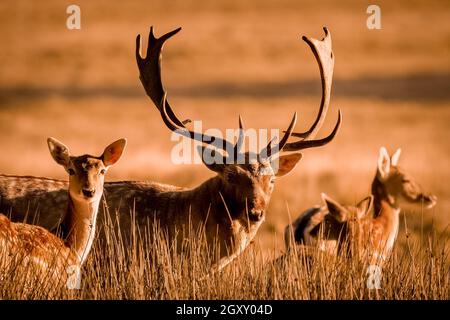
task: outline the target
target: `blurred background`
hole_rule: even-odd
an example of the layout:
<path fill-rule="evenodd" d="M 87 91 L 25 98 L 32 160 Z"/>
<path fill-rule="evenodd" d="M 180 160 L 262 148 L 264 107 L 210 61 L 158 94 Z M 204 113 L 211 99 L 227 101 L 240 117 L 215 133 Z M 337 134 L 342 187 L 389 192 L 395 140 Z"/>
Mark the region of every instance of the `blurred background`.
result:
<path fill-rule="evenodd" d="M 214 174 L 201 165 L 174 165 L 170 157 L 174 142 L 140 83 L 134 56 L 135 37 L 140 32 L 146 41 L 149 26 L 154 24 L 157 37 L 181 25 L 184 29 L 166 44 L 163 61 L 163 78 L 172 105 L 180 117 L 203 121 L 203 128 L 237 128 L 238 113 L 242 115 L 246 128 L 286 128 L 294 111 L 299 113 L 298 130 L 307 129 L 314 119 L 320 102 L 321 89 L 318 67 L 309 47 L 300 39 L 302 35 L 323 38 L 322 26 L 330 28 L 336 60 L 331 104 L 326 122 L 318 136 L 328 135 L 335 122 L 338 108 L 342 108 L 344 119 L 343 126 L 334 141 L 325 147 L 303 151 L 304 157 L 293 173 L 277 182 L 265 223 L 260 230 L 257 240 L 264 250 L 282 250 L 284 226 L 306 208 L 320 203 L 320 193 L 324 192 L 343 202 L 355 203 L 367 195 L 374 175 L 379 148 L 385 145 L 391 153 L 398 147 L 402 148 L 401 165 L 428 191 L 438 196 L 438 205 L 433 209 L 409 208 L 403 211 L 409 232 L 425 240 L 433 227 L 448 238 L 450 218 L 449 162 L 450 78 L 450 2 L 443 1 L 378 1 L 381 11 L 382 30 L 367 30 L 367 9 L 371 1 L 326 1 L 270 0 L 249 1 L 227 0 L 76 1 L 48 0 L 44 1 L 0 1 L 0 173 L 66 178 L 64 171 L 52 161 L 45 143 L 46 137 L 53 136 L 66 143 L 74 154 L 86 153 L 99 154 L 107 144 L 120 137 L 127 137 L 129 142 L 124 158 L 107 176 L 112 180 L 152 180 L 188 187 L 195 186 Z M 66 7 L 75 3 L 81 7 L 81 30 L 68 30 Z M 401 246 L 406 236 L 402 214 Z"/>

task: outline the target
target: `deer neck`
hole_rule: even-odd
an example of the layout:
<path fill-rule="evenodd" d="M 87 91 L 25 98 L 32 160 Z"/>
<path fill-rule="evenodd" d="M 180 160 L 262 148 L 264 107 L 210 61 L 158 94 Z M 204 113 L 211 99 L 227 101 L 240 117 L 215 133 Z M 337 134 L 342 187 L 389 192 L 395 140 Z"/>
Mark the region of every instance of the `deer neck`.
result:
<path fill-rule="evenodd" d="M 67 212 L 62 224 L 63 228 L 63 234 L 66 240 L 65 241 L 66 246 L 72 250 L 76 255 L 79 265 L 83 264 L 88 254 L 91 249 L 95 234 L 96 223 L 100 199 L 96 201 L 90 202 L 80 201 L 71 197 L 69 193 L 69 202 Z"/>
<path fill-rule="evenodd" d="M 378 242 L 380 246 L 378 254 L 385 258 L 392 248 L 398 234 L 400 209 L 397 204 L 396 197 L 388 192 L 384 183 L 376 176 L 372 185 L 372 193 L 374 197 L 374 218 L 371 222 L 381 227 L 382 231 L 381 239 Z"/>
<path fill-rule="evenodd" d="M 389 206 L 392 210 L 396 210 L 400 211 L 396 201 L 395 197 L 387 192 L 385 184 L 381 181 L 380 181 L 376 175 L 372 184 L 372 194 L 374 198 L 373 206 L 374 208 L 374 217 L 378 217 L 381 213 L 383 208 L 383 203 Z"/>
<path fill-rule="evenodd" d="M 390 203 L 385 200 L 381 200 L 380 206 L 380 210 L 378 216 L 373 220 L 374 224 L 378 224 L 381 228 L 383 232 L 379 243 L 381 244 L 380 252 L 388 253 L 392 248 L 398 234 L 399 226 L 399 221 L 400 209 L 392 206 Z"/>
<path fill-rule="evenodd" d="M 229 187 L 225 181 L 219 176 L 212 177 L 193 190 L 201 199 L 208 199 L 208 201 L 202 201 L 211 209 L 207 209 L 213 214 L 215 213 L 228 218 L 230 216 L 233 220 L 239 217 L 241 213 L 245 211 L 245 203 L 242 202 L 236 193 L 236 191 Z"/>

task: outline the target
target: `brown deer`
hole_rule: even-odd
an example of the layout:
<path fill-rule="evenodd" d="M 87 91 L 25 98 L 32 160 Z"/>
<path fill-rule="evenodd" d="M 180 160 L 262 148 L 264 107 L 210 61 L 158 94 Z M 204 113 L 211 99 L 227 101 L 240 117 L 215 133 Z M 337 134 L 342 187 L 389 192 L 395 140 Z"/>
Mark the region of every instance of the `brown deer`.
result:
<path fill-rule="evenodd" d="M 285 228 L 285 243 L 288 250 L 293 244 L 318 245 L 320 250 L 336 255 L 343 248 L 355 250 L 359 256 L 368 255 L 371 264 L 382 264 L 388 257 L 393 247 L 398 233 L 400 209 L 403 203 L 423 204 L 427 208 L 431 208 L 435 205 L 437 200 L 436 196 L 423 193 L 421 187 L 397 164 L 402 150 L 398 149 L 391 158 L 383 146 L 379 153 L 377 171 L 372 184 L 372 195 L 364 199 L 355 206 L 343 205 L 322 193 L 324 206 L 311 208 L 302 213 L 294 222 Z M 370 210 L 373 202 L 374 215 L 367 214 Z"/>
<path fill-rule="evenodd" d="M 102 155 L 98 157 L 89 155 L 71 156 L 69 152 L 69 148 L 54 138 L 47 139 L 50 152 L 54 160 L 59 164 L 64 167 L 69 175 L 68 190 L 68 200 L 61 227 L 61 237 L 56 236 L 42 227 L 28 224 L 11 222 L 6 216 L 0 214 L 0 273 L 10 267 L 20 267 L 31 268 L 39 275 L 44 275 L 57 280 L 63 280 L 68 276 L 66 272 L 68 267 L 80 267 L 85 261 L 91 249 L 94 240 L 98 210 L 103 191 L 104 178 L 108 168 L 117 162 L 121 156 L 126 144 L 126 139 L 121 139 L 107 146 Z"/>
<path fill-rule="evenodd" d="M 140 79 L 145 90 L 159 111 L 163 121 L 170 130 L 186 137 L 223 150 L 225 155 L 217 161 L 218 156 L 212 148 L 205 146 L 201 147 L 201 155 L 207 168 L 215 172 L 216 176 L 191 189 L 151 182 L 126 181 L 105 183 L 105 195 L 110 214 L 119 213 L 121 232 L 126 236 L 134 222 L 143 227 L 156 222 L 167 231 L 169 239 L 184 240 L 186 226 L 190 225 L 196 229 L 202 228 L 209 243 L 219 245 L 220 258 L 218 266 L 222 267 L 239 255 L 254 237 L 259 227 L 265 218 L 265 212 L 273 190 L 275 179 L 289 173 L 302 157 L 300 153 L 279 156 L 279 151 L 295 151 L 324 145 L 332 141 L 339 129 L 341 121 L 340 111 L 334 131 L 324 139 L 312 140 L 323 123 L 329 105 L 334 61 L 331 48 L 331 36 L 325 27 L 325 38 L 321 41 L 304 37 L 305 41 L 309 44 L 318 62 L 322 81 L 322 100 L 317 118 L 309 130 L 296 136 L 301 137 L 299 141 L 287 143 L 296 122 L 296 114 L 292 119 L 290 124 L 284 135 L 275 146 L 271 142 L 257 155 L 240 151 L 243 141 L 243 127 L 241 119 L 238 141 L 234 144 L 225 140 L 189 130 L 185 125 L 188 121 L 180 121 L 167 101 L 161 78 L 161 52 L 164 42 L 177 33 L 180 28 L 166 34 L 159 38 L 155 38 L 151 27 L 146 58 L 140 56 L 140 35 L 136 40 L 136 58 L 140 73 Z M 16 219 L 24 219 L 16 214 L 16 207 L 26 207 L 30 201 L 53 202 L 56 208 L 63 198 L 60 192 L 64 182 L 39 178 L 0 176 L 0 193 Z M 31 189 L 17 198 L 16 190 L 9 192 L 4 188 L 6 180 Z M 55 226 L 60 218 L 58 214 L 51 219 L 41 220 L 49 227 Z M 239 157 L 244 160 L 241 164 L 234 161 Z M 132 220 L 131 210 L 136 214 Z"/>

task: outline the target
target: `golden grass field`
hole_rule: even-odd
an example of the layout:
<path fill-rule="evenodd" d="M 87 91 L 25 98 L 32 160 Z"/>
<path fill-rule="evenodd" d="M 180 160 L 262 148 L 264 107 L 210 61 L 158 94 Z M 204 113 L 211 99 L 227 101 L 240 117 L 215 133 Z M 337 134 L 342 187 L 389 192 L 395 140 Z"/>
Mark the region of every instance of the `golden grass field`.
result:
<path fill-rule="evenodd" d="M 45 141 L 48 136 L 56 137 L 71 147 L 72 153 L 100 153 L 103 146 L 117 138 L 128 137 L 128 146 L 123 158 L 108 176 L 110 180 L 150 180 L 191 187 L 214 175 L 202 165 L 174 165 L 169 156 L 174 143 L 155 108 L 142 89 L 134 56 L 135 36 L 141 32 L 146 40 L 149 25 L 154 25 L 158 36 L 179 26 L 184 29 L 166 44 L 163 59 L 163 78 L 172 105 L 180 117 L 203 121 L 203 128 L 236 128 L 239 114 L 243 117 L 246 128 L 286 128 L 294 111 L 300 115 L 296 130 L 306 129 L 315 117 L 320 100 L 320 80 L 317 65 L 308 47 L 299 37 L 305 35 L 321 38 L 323 25 L 330 29 L 336 58 L 331 106 L 321 135 L 326 135 L 334 124 L 339 107 L 343 113 L 343 125 L 336 139 L 325 147 L 303 151 L 304 157 L 293 173 L 277 181 L 265 222 L 247 253 L 205 287 L 198 288 L 183 277 L 195 277 L 195 265 L 182 270 L 181 263 L 169 271 L 163 270 L 165 286 L 145 291 L 152 278 L 139 282 L 139 274 L 158 276 L 157 266 L 148 266 L 143 256 L 138 258 L 145 266 L 123 263 L 137 279 L 119 279 L 120 272 L 103 267 L 116 277 L 108 285 L 123 285 L 123 290 L 87 285 L 79 293 L 61 294 L 62 298 L 396 298 L 404 299 L 429 298 L 450 299 L 449 261 L 445 253 L 438 263 L 428 250 L 440 252 L 450 239 L 449 141 L 450 101 L 450 4 L 443 1 L 381 1 L 382 30 L 367 30 L 366 25 L 368 3 L 363 1 L 203 1 L 133 1 L 121 2 L 80 0 L 76 2 L 81 8 L 81 30 L 67 30 L 66 25 L 66 8 L 72 1 L 50 0 L 44 3 L 17 0 L 0 2 L 0 147 L 0 173 L 66 178 L 66 174 L 50 157 Z M 438 204 L 430 211 L 410 207 L 402 211 L 400 230 L 393 261 L 389 265 L 384 289 L 376 294 L 366 291 L 360 266 L 350 266 L 348 261 L 333 268 L 320 264 L 309 280 L 298 280 L 304 267 L 293 263 L 283 279 L 283 269 L 275 269 L 276 287 L 266 291 L 270 277 L 260 276 L 264 263 L 283 253 L 283 231 L 286 224 L 304 210 L 320 203 L 320 193 L 324 192 L 343 202 L 354 203 L 368 194 L 375 171 L 378 151 L 382 145 L 392 152 L 398 147 L 402 148 L 401 165 L 429 192 L 438 196 Z M 108 249 L 95 248 L 85 269 L 85 282 L 99 281 L 101 275 L 90 272 Z M 43 298 L 38 295 L 5 294 L 6 287 L 1 287 L 0 294 L 5 297 Z M 350 268 L 358 274 L 348 282 Z M 333 279 L 329 285 L 324 279 Z"/>

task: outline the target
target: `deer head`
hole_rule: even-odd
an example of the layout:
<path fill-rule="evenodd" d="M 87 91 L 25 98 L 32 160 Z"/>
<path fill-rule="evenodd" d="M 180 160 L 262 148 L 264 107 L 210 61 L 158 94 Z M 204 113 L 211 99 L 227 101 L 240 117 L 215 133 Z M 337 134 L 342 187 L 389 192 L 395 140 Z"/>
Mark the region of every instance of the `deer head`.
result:
<path fill-rule="evenodd" d="M 343 205 L 329 197 L 324 193 L 322 193 L 322 200 L 329 213 L 325 218 L 324 230 L 323 231 L 329 240 L 339 241 L 338 249 L 341 250 L 343 245 L 344 247 L 350 245 L 354 248 L 355 244 L 360 249 L 363 241 L 364 231 L 364 225 L 362 221 L 371 210 L 374 198 L 372 195 L 365 198 L 358 202 L 356 206 L 348 205 Z"/>
<path fill-rule="evenodd" d="M 89 155 L 75 156 L 71 156 L 68 147 L 56 139 L 52 138 L 48 138 L 47 143 L 53 159 L 65 169 L 69 175 L 69 193 L 72 199 L 82 202 L 86 202 L 90 203 L 99 201 L 102 194 L 105 174 L 109 167 L 115 164 L 120 158 L 124 150 L 126 143 L 126 139 L 120 139 L 107 146 L 101 156 L 97 157 Z"/>
<path fill-rule="evenodd" d="M 401 149 L 399 149 L 390 157 L 385 147 L 380 148 L 377 166 L 377 171 L 372 186 L 372 193 L 387 201 L 392 206 L 398 208 L 402 202 L 417 204 L 424 204 L 428 208 L 432 208 L 436 203 L 438 197 L 423 192 L 422 188 L 416 183 L 412 176 L 406 173 L 404 169 L 398 166 L 399 158 L 401 153 Z"/>
<path fill-rule="evenodd" d="M 207 161 L 210 151 L 215 152 L 208 147 L 202 146 L 199 149 L 203 162 L 207 168 L 217 173 L 222 182 L 222 186 L 226 194 L 231 195 L 234 203 L 226 205 L 233 205 L 238 208 L 244 207 L 250 221 L 258 221 L 262 218 L 264 214 L 274 188 L 276 178 L 281 177 L 287 174 L 294 168 L 301 158 L 302 154 L 298 153 L 279 156 L 277 165 L 269 159 L 260 158 L 255 161 L 251 154 L 247 152 L 242 155 L 246 160 L 242 163 L 211 163 Z M 234 211 L 229 209 L 230 213 Z"/>
<path fill-rule="evenodd" d="M 337 222 L 342 223 L 352 220 L 360 220 L 365 217 L 370 210 L 372 206 L 373 202 L 373 196 L 369 196 L 365 198 L 356 204 L 356 206 L 348 205 L 343 205 L 334 200 L 328 196 L 324 193 L 322 193 L 322 199 L 324 204 L 328 210 L 329 213 Z"/>

